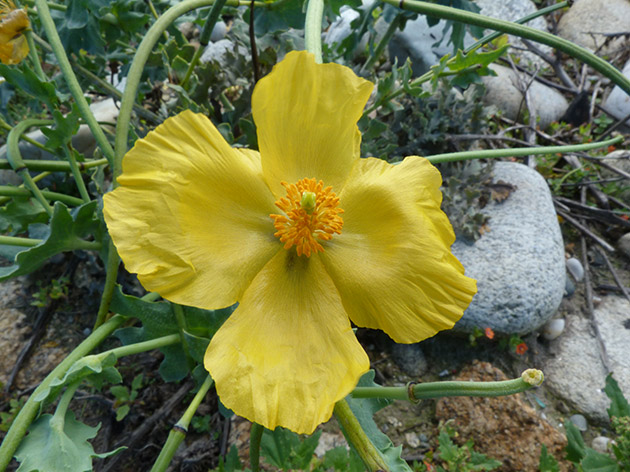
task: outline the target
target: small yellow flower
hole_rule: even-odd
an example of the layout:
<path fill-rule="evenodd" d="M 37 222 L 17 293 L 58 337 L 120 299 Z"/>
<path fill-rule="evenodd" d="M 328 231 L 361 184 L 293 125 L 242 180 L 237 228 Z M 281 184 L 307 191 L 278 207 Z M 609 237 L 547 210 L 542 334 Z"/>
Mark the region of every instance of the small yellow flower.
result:
<path fill-rule="evenodd" d="M 356 124 L 374 85 L 338 64 L 316 64 L 311 53 L 292 52 L 256 85 L 251 102 L 261 152 L 230 147 L 206 117 L 187 111 L 166 120 L 145 138 L 138 141 L 125 157 L 118 188 L 104 197 L 104 213 L 112 237 L 127 268 L 137 274 L 144 287 L 174 302 L 213 310 L 239 302 L 239 306 L 210 341 L 204 364 L 214 379 L 220 400 L 237 414 L 271 429 L 279 425 L 300 433 L 310 433 L 331 416 L 334 404 L 351 392 L 370 363 L 352 330 L 350 320 L 359 326 L 383 330 L 398 343 L 415 343 L 455 324 L 477 291 L 475 281 L 464 276 L 464 269 L 449 250 L 455 238 L 448 219 L 441 210 L 440 174 L 425 158 L 409 157 L 398 165 L 359 156 L 361 136 Z"/>
<path fill-rule="evenodd" d="M 12 0 L 0 0 L 0 60 L 4 64 L 9 65 L 18 64 L 28 55 L 29 51 L 28 44 L 23 32 L 30 27 L 30 23 L 26 9 L 18 9 L 15 5 Z"/>

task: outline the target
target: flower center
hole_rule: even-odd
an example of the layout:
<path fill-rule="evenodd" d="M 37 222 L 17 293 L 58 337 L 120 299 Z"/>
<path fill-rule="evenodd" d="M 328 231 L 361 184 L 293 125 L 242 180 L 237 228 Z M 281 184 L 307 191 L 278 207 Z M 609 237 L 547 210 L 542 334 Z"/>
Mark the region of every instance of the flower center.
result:
<path fill-rule="evenodd" d="M 280 239 L 286 249 L 296 246 L 298 256 L 305 255 L 309 258 L 312 253 L 322 252 L 324 250 L 318 240 L 325 241 L 332 239 L 334 233 L 340 234 L 343 224 L 343 220 L 340 215 L 344 209 L 338 208 L 339 199 L 330 186 L 325 188 L 323 182 L 312 179 L 302 179 L 294 184 L 282 183 L 288 194 L 274 203 L 285 215 L 271 214 L 276 231 L 274 235 Z"/>

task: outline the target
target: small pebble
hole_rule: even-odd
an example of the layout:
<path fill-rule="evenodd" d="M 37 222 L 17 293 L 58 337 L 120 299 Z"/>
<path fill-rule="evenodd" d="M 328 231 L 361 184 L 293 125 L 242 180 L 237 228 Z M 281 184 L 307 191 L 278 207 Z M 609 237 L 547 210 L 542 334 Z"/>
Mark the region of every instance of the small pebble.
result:
<path fill-rule="evenodd" d="M 569 419 L 576 427 L 579 430 L 583 432 L 587 430 L 588 428 L 587 420 L 586 419 L 583 415 L 579 414 L 573 414 Z"/>
<path fill-rule="evenodd" d="M 89 336 L 91 334 L 92 330 L 89 328 L 85 328 L 83 331 L 83 333 L 85 336 Z"/>
<path fill-rule="evenodd" d="M 565 278 L 565 290 L 564 295 L 565 297 L 569 297 L 573 295 L 576 289 L 575 285 L 571 278 L 567 274 Z"/>
<path fill-rule="evenodd" d="M 626 234 L 620 237 L 617 243 L 617 246 L 620 252 L 622 252 L 626 257 L 630 258 L 630 233 L 626 233 Z"/>
<path fill-rule="evenodd" d="M 593 295 L 592 300 L 594 307 L 596 307 L 600 305 L 602 301 L 602 298 L 598 296 L 594 296 Z"/>
<path fill-rule="evenodd" d="M 576 282 L 581 282 L 584 277 L 584 271 L 583 267 L 581 263 L 578 259 L 574 258 L 569 258 L 566 262 L 567 269 L 572 276 Z"/>
<path fill-rule="evenodd" d="M 592 448 L 596 451 L 604 454 L 608 452 L 608 446 L 611 440 L 610 438 L 603 436 L 598 436 L 593 439 L 592 444 Z"/>
<path fill-rule="evenodd" d="M 405 440 L 410 447 L 414 448 L 418 448 L 421 444 L 421 442 L 416 433 L 412 432 L 409 432 L 405 434 Z"/>
<path fill-rule="evenodd" d="M 565 326 L 565 320 L 562 318 L 556 318 L 558 319 L 553 319 L 546 323 L 543 329 L 542 333 L 542 337 L 546 340 L 550 341 L 556 339 L 561 335 L 564 330 Z"/>

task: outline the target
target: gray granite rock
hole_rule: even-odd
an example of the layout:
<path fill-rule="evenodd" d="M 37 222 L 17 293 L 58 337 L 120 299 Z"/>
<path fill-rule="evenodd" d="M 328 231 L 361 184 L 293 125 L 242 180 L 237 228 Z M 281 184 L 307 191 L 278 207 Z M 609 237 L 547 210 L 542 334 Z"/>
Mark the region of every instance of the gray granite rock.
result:
<path fill-rule="evenodd" d="M 509 21 L 515 21 L 530 14 L 535 13 L 538 9 L 535 3 L 531 0 L 504 0 L 500 1 L 492 0 L 476 0 L 476 4 L 480 9 L 480 14 L 491 17 Z M 509 43 L 514 47 L 510 49 L 510 53 L 519 57 L 527 63 L 531 63 L 545 68 L 548 64 L 536 54 L 529 51 L 520 38 L 509 35 Z M 543 31 L 548 32 L 548 26 L 545 17 L 539 16 L 524 25 Z M 537 43 L 536 47 L 548 55 L 553 56 L 553 50 L 551 47 Z"/>
<path fill-rule="evenodd" d="M 621 33 L 630 31 L 630 1 L 626 0 L 577 0 L 561 18 L 558 25 L 558 35 L 577 44 L 598 51 L 602 54 L 609 54 L 627 44 L 627 39 L 623 37 L 611 41 L 604 47 L 600 48 L 604 43 L 606 39 L 605 33 Z"/>
<path fill-rule="evenodd" d="M 610 403 L 603 390 L 607 373 L 602 360 L 600 348 L 589 320 L 576 315 L 567 319 L 568 325 L 565 334 L 556 340 L 553 346 L 555 355 L 547 360 L 541 367 L 545 375 L 545 383 L 554 393 L 586 416 L 597 421 L 607 421 L 608 416 L 606 411 Z M 594 311 L 594 319 L 599 329 L 612 372 L 622 391 L 630 393 L 630 372 L 627 361 L 630 342 L 630 303 L 625 298 L 616 296 L 605 296 Z"/>
<path fill-rule="evenodd" d="M 624 118 L 630 114 L 630 96 L 618 86 L 615 86 L 604 102 L 604 106 L 615 118 L 620 119 Z M 630 61 L 628 61 L 623 68 L 622 72 L 626 78 L 630 78 Z M 625 122 L 625 124 L 630 127 L 630 119 Z"/>
<path fill-rule="evenodd" d="M 543 177 L 535 171 L 521 164 L 506 162 L 497 162 L 494 169 L 495 181 L 501 180 L 517 187 L 504 202 L 491 202 L 481 211 L 490 216 L 488 225 L 490 230 L 472 245 L 457 240 L 453 247 L 453 252 L 467 269 L 465 274 L 478 280 L 478 292 L 462 318 L 455 326 L 456 330 L 470 332 L 476 327 L 491 327 L 496 333 L 523 334 L 536 330 L 554 315 L 562 299 L 565 288 L 565 265 L 563 241 L 549 190 Z"/>
<path fill-rule="evenodd" d="M 489 66 L 498 75 L 482 77 L 482 80 L 486 87 L 486 93 L 484 97 L 484 104 L 496 106 L 498 110 L 502 111 L 504 116 L 515 121 L 527 110 L 525 98 L 521 90 L 528 90 L 531 102 L 532 110 L 539 119 L 539 126 L 543 129 L 547 127 L 554 121 L 558 121 L 566 111 L 569 105 L 563 95 L 551 88 L 536 81 L 532 82 L 529 76 L 524 74 L 519 74 L 508 68 L 496 65 Z"/>

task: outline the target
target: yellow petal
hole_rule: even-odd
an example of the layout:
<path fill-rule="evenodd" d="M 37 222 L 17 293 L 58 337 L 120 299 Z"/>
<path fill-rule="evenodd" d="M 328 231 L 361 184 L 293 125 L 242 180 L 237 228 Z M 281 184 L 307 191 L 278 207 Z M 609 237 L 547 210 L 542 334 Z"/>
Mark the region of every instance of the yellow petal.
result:
<path fill-rule="evenodd" d="M 284 196 L 285 191 L 280 182 L 294 183 L 303 178 L 318 178 L 339 193 L 360 151 L 360 134 L 356 125 L 373 87 L 372 83 L 358 77 L 349 68 L 336 64 L 315 64 L 313 55 L 304 51 L 290 53 L 265 77 L 258 82 L 252 95 L 252 108 L 257 130 L 264 176 L 276 196 Z"/>
<path fill-rule="evenodd" d="M 406 343 L 417 342 L 433 335 L 438 331 L 450 328 L 460 318 L 476 291 L 476 281 L 464 276 L 464 269 L 450 251 L 454 236 L 450 223 L 440 208 L 441 196 L 439 189 L 441 178 L 439 172 L 425 159 L 418 157 L 408 157 L 400 165 L 391 165 L 381 160 L 371 158 L 359 160 L 340 195 L 340 206 L 345 210 L 343 231 L 329 242 L 321 257 L 327 270 L 339 291 L 345 308 L 353 322 L 360 326 L 384 330 L 397 342 Z"/>
<path fill-rule="evenodd" d="M 216 383 L 217 392 L 224 405 L 240 415 L 269 429 L 282 426 L 299 433 L 311 434 L 316 426 L 330 418 L 335 403 L 349 393 L 355 386 L 360 376 L 369 369 L 369 360 L 355 337 L 336 290 L 317 256 L 298 257 L 295 251 L 282 251 L 273 258 L 257 276 L 245 293 L 237 309 L 213 337 L 205 357 L 205 366 Z"/>
<path fill-rule="evenodd" d="M 118 181 L 120 186 L 104 197 L 104 214 L 112 238 L 127 269 L 136 273 L 144 287 L 174 302 L 205 308 L 216 308 L 230 305 L 236 302 L 254 277 L 282 246 L 273 235 L 274 229 L 269 214 L 274 211 L 274 197 L 263 180 L 258 152 L 232 149 L 205 116 L 186 111 L 165 121 L 145 138 L 139 140 L 123 160 L 123 172 Z"/>
<path fill-rule="evenodd" d="M 11 65 L 20 63 L 29 53 L 29 48 L 27 40 L 23 33 L 26 29 L 30 27 L 30 22 L 27 14 L 26 9 L 16 9 L 14 4 L 12 3 L 0 3 L 0 61 L 4 64 Z"/>
<path fill-rule="evenodd" d="M 25 36 L 19 36 L 19 37 L 7 43 L 0 43 L 0 61 L 6 65 L 12 65 L 20 63 L 29 53 L 29 48 Z"/>

